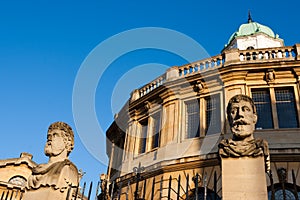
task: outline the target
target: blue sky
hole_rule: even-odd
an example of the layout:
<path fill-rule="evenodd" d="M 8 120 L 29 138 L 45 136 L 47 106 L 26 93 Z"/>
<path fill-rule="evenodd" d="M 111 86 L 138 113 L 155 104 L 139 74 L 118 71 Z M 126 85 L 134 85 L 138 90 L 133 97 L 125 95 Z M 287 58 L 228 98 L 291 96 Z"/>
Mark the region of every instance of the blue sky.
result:
<path fill-rule="evenodd" d="M 74 82 L 81 65 L 92 50 L 103 41 L 117 34 L 127 30 L 144 27 L 159 27 L 171 29 L 187 35 L 200 43 L 211 56 L 219 54 L 233 32 L 243 23 L 247 21 L 248 10 L 251 10 L 253 20 L 270 27 L 285 40 L 285 44 L 289 46 L 300 42 L 299 1 L 295 1 L 287 3 L 272 1 L 247 0 L 243 1 L 199 1 L 194 0 L 186 1 L 139 1 L 135 0 L 127 1 L 91 1 L 68 0 L 64 1 L 52 0 L 5 1 L 1 0 L 0 5 L 0 110 L 1 140 L 0 159 L 18 157 L 21 152 L 28 152 L 32 154 L 35 162 L 40 163 L 47 162 L 47 158 L 43 152 L 47 129 L 52 122 L 59 121 L 64 121 L 70 124 L 75 132 L 75 148 L 71 155 L 71 160 L 81 169 L 86 172 L 83 181 L 98 181 L 99 174 L 106 172 L 106 163 L 101 162 L 89 153 L 79 137 L 74 121 L 72 107 L 72 99 Z M 101 127 L 105 131 L 113 121 L 113 116 L 116 111 L 129 97 L 130 91 L 153 79 L 164 71 L 167 66 L 180 65 L 186 63 L 183 59 L 168 52 L 157 50 L 145 49 L 136 51 L 123 55 L 112 63 L 102 75 L 95 93 L 95 110 Z M 145 69 L 141 71 L 138 66 L 148 63 L 161 63 L 162 67 L 154 66 L 153 70 Z M 105 146 L 99 141 L 100 154 L 105 154 Z M 132 81 L 135 77 L 139 81 Z"/>

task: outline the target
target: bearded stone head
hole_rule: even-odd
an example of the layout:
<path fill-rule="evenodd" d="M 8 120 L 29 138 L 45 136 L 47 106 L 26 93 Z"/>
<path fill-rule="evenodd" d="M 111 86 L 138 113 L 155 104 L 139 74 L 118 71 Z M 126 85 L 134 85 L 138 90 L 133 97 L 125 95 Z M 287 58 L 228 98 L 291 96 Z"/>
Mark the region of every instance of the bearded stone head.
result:
<path fill-rule="evenodd" d="M 63 151 L 67 151 L 68 156 L 73 149 L 74 147 L 74 134 L 72 128 L 67 124 L 63 122 L 56 122 L 52 124 L 51 124 L 48 129 L 47 140 L 45 147 L 45 154 L 48 156 L 56 156 L 62 153 Z"/>
<path fill-rule="evenodd" d="M 227 108 L 227 119 L 228 117 L 230 127 L 233 134 L 233 138 L 234 140 L 238 140 L 253 139 L 253 133 L 255 129 L 255 125 L 257 121 L 257 115 L 255 105 L 252 99 L 249 97 L 245 95 L 239 94 L 240 95 L 236 95 L 230 99 Z"/>

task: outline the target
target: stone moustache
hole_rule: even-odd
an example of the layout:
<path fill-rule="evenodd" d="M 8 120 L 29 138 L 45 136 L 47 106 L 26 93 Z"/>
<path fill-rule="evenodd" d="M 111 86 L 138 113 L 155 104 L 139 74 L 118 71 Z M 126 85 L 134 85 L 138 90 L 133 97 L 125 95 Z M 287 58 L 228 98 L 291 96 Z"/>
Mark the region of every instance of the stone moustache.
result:
<path fill-rule="evenodd" d="M 264 156 L 266 164 L 266 171 L 269 172 L 270 168 L 270 159 L 268 145 L 266 141 L 262 139 L 258 139 L 254 138 L 253 134 L 255 129 L 255 125 L 257 121 L 257 115 L 255 105 L 252 99 L 245 95 L 240 94 L 236 95 L 230 99 L 227 108 L 227 116 L 233 137 L 230 139 L 226 139 L 222 140 L 219 144 L 219 154 L 222 158 L 226 158 L 231 157 L 235 158 L 247 156 L 248 157 L 253 157 Z"/>

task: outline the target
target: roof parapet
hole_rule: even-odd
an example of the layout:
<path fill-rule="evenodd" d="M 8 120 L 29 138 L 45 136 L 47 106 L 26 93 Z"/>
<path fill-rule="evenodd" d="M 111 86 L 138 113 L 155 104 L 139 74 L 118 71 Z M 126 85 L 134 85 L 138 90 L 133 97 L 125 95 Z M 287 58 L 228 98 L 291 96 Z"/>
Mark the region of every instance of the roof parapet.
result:
<path fill-rule="evenodd" d="M 134 91 L 131 96 L 132 96 L 131 101 L 132 102 L 146 95 L 157 88 L 165 83 L 185 77 L 193 75 L 199 73 L 203 73 L 219 68 L 226 67 L 233 64 L 255 63 L 259 63 L 285 60 L 300 60 L 300 44 L 296 44 L 293 46 L 288 46 L 267 48 L 257 49 L 250 49 L 244 50 L 234 49 L 226 50 L 221 54 L 208 58 L 184 65 L 171 67 L 167 69 L 165 73 L 152 81 L 146 84 L 142 87 Z"/>

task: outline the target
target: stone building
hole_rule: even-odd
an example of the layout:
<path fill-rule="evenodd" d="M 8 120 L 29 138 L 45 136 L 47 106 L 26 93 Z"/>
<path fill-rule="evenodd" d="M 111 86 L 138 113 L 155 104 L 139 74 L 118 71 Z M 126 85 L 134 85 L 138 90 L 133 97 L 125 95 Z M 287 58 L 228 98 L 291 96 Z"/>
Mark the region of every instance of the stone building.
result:
<path fill-rule="evenodd" d="M 32 155 L 27 153 L 21 153 L 20 157 L 18 158 L 14 158 L 2 160 L 0 160 L 0 199 L 21 199 L 25 191 L 25 187 L 29 176 L 31 175 L 32 171 L 32 170 L 37 164 L 33 161 L 32 160 Z"/>
<path fill-rule="evenodd" d="M 38 165 L 32 160 L 33 156 L 31 154 L 23 152 L 21 153 L 19 158 L 12 158 L 0 160 L 0 200 L 20 200 L 24 199 L 24 196 L 26 192 L 25 188 L 34 167 Z M 82 197 L 82 194 L 79 190 L 77 200 L 87 200 L 87 197 L 85 196 Z"/>
<path fill-rule="evenodd" d="M 165 73 L 151 82 L 132 92 L 131 98 L 116 116 L 114 121 L 106 132 L 108 140 L 107 145 L 107 154 L 109 158 L 108 179 L 114 189 L 112 195 L 118 196 L 122 199 L 151 199 L 184 198 L 188 195 L 190 199 L 195 199 L 195 195 L 209 199 L 217 199 L 222 198 L 222 180 L 220 160 L 218 154 L 218 144 L 221 139 L 227 138 L 231 136 L 225 111 L 229 99 L 236 94 L 244 94 L 250 96 L 255 102 L 258 114 L 258 121 L 256 125 L 255 136 L 267 140 L 269 144 L 271 163 L 272 179 L 266 174 L 269 199 L 273 196 L 277 199 L 297 199 L 300 191 L 300 80 L 300 44 L 285 46 L 284 41 L 268 27 L 254 21 L 249 17 L 248 22 L 240 26 L 237 31 L 233 33 L 221 54 L 181 66 L 170 67 Z M 142 166 L 138 172 L 138 165 Z"/>
<path fill-rule="evenodd" d="M 45 155 L 49 157 L 48 163 L 36 164 L 32 159 L 32 155 L 27 153 L 22 153 L 19 158 L 13 158 L 0 160 L 0 200 L 50 200 L 54 199 L 58 200 L 83 199 L 87 199 L 84 195 L 84 193 L 79 185 L 82 175 L 75 165 L 69 159 L 69 155 L 74 147 L 74 134 L 72 128 L 67 124 L 63 122 L 55 122 L 49 126 L 47 134 L 47 141 L 44 150 Z"/>

